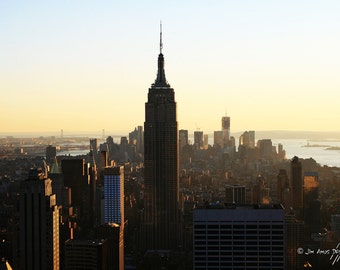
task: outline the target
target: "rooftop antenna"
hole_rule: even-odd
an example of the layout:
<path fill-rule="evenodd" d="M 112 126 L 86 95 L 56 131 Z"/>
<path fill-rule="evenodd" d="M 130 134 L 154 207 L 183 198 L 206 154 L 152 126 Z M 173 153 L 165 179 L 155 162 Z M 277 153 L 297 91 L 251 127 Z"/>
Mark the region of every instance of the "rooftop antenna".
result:
<path fill-rule="evenodd" d="M 162 54 L 163 45 L 162 40 L 162 23 L 160 20 L 160 54 Z"/>

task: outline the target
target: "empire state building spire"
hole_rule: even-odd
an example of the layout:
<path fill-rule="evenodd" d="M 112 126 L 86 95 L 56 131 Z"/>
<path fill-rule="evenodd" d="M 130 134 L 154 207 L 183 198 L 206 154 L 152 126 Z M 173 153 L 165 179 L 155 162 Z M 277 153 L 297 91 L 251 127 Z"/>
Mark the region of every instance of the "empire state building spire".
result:
<path fill-rule="evenodd" d="M 164 57 L 162 53 L 163 46 L 162 37 L 162 24 L 160 24 L 160 53 L 158 57 L 158 70 L 157 77 L 154 84 L 152 84 L 152 87 L 170 87 L 170 85 L 166 80 L 164 68 Z"/>

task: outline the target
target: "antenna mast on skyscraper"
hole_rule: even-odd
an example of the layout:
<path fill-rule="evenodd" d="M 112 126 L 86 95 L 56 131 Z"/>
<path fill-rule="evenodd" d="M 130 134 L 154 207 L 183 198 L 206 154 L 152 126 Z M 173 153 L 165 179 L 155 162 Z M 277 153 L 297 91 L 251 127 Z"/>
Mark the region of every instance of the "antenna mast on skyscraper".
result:
<path fill-rule="evenodd" d="M 162 40 L 162 23 L 160 20 L 160 53 L 162 54 L 163 45 Z"/>

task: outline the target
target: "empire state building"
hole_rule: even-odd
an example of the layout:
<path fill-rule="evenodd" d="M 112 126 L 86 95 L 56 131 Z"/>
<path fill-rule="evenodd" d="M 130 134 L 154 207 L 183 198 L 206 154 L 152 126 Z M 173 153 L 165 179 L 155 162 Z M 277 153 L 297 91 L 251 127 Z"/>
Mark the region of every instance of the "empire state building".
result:
<path fill-rule="evenodd" d="M 148 96 L 148 100 L 145 105 L 144 140 L 144 168 L 145 172 L 144 179 L 145 186 L 143 234 L 145 247 L 146 250 L 169 250 L 178 248 L 179 231 L 178 229 L 179 215 L 178 205 L 179 199 L 179 170 L 178 147 L 178 136 L 177 113 L 174 90 L 166 80 L 164 68 L 164 57 L 162 53 L 162 30 L 160 36 L 160 53 L 158 57 L 158 71 L 156 80 L 149 89 Z"/>

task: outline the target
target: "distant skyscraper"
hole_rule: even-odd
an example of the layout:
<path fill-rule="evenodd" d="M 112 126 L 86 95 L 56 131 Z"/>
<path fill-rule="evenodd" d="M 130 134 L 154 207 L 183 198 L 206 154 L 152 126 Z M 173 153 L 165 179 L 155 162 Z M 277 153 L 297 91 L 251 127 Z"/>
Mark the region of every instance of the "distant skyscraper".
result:
<path fill-rule="evenodd" d="M 143 128 L 142 126 L 138 126 L 137 129 L 137 145 L 136 143 L 137 150 L 136 148 L 137 152 L 138 153 L 144 153 L 144 143 Z"/>
<path fill-rule="evenodd" d="M 217 145 L 221 147 L 222 149 L 224 145 L 223 144 L 223 135 L 222 131 L 214 131 L 214 146 L 218 146 Z"/>
<path fill-rule="evenodd" d="M 242 145 L 249 148 L 254 148 L 255 146 L 255 131 L 246 131 L 240 136 L 239 141 L 239 145 Z"/>
<path fill-rule="evenodd" d="M 241 204 L 245 204 L 246 202 L 246 190 L 245 186 L 237 185 L 227 185 L 226 188 L 226 203 Z"/>
<path fill-rule="evenodd" d="M 203 131 L 194 131 L 194 145 L 196 149 L 203 149 L 204 142 L 203 137 Z"/>
<path fill-rule="evenodd" d="M 149 89 L 148 100 L 145 105 L 144 140 L 144 168 L 145 196 L 144 223 L 143 225 L 146 249 L 153 250 L 176 249 L 178 246 L 178 240 L 177 236 L 179 233 L 178 228 L 179 214 L 179 170 L 178 147 L 178 136 L 177 113 L 174 90 L 167 81 L 165 77 L 164 64 L 164 58 L 162 52 L 162 33 L 161 31 L 160 48 L 160 53 L 158 57 L 158 72 L 156 80 Z"/>
<path fill-rule="evenodd" d="M 120 225 L 124 225 L 124 169 L 123 165 L 118 167 L 106 167 L 104 170 L 104 223 L 116 223 Z"/>
<path fill-rule="evenodd" d="M 289 183 L 289 179 L 287 173 L 287 171 L 281 168 L 277 177 L 277 203 L 281 203 L 288 212 L 292 205 L 291 202 L 291 196 L 292 198 L 291 192 L 291 188 Z"/>
<path fill-rule="evenodd" d="M 99 160 L 99 170 L 103 170 L 104 168 L 108 166 L 109 162 L 109 153 L 108 144 L 106 143 L 104 143 L 100 145 Z"/>
<path fill-rule="evenodd" d="M 258 177 L 255 184 L 252 188 L 252 203 L 257 204 L 268 204 L 270 201 L 269 193 L 269 189 L 265 184 L 265 180 L 262 176 L 258 176 Z"/>
<path fill-rule="evenodd" d="M 20 269 L 29 270 L 42 270 L 47 269 L 56 270 L 60 269 L 59 240 L 59 211 L 56 202 L 56 196 L 52 192 L 52 181 L 45 176 L 44 172 L 40 169 L 31 169 L 27 180 L 21 182 L 20 193 Z"/>
<path fill-rule="evenodd" d="M 286 158 L 286 151 L 283 149 L 283 145 L 282 144 L 278 144 L 278 159 L 281 160 L 285 160 Z"/>
<path fill-rule="evenodd" d="M 304 199 L 303 197 L 304 213 L 305 231 L 306 241 L 313 233 L 316 234 L 321 231 L 321 215 L 320 211 L 321 205 L 320 201 L 318 199 L 319 177 L 317 172 L 305 172 L 303 176 L 303 181 L 304 185 L 303 187 L 304 193 L 303 191 Z"/>
<path fill-rule="evenodd" d="M 209 141 L 209 135 L 208 134 L 204 134 L 203 137 L 203 147 L 204 149 L 208 149 L 208 143 L 209 145 L 208 139 Z"/>
<path fill-rule="evenodd" d="M 271 139 L 263 139 L 258 141 L 258 146 L 260 150 L 260 157 L 264 159 L 272 159 L 274 157 L 273 152 L 273 147 Z"/>
<path fill-rule="evenodd" d="M 64 159 L 61 163 L 62 172 L 64 176 L 64 182 L 65 186 L 71 188 L 72 196 L 72 203 L 77 213 L 77 222 L 80 227 L 91 227 L 94 221 L 90 220 L 92 216 L 91 211 L 92 211 L 91 192 L 94 192 L 91 189 L 91 179 L 90 164 L 86 163 L 84 159 Z"/>
<path fill-rule="evenodd" d="M 230 117 L 226 116 L 222 117 L 222 128 L 223 138 L 223 142 L 226 146 L 227 145 L 230 137 Z"/>
<path fill-rule="evenodd" d="M 136 146 L 136 150 L 137 154 L 142 153 L 143 153 L 143 130 L 142 126 L 138 126 L 138 127 L 133 130 L 135 131 L 130 132 L 129 135 L 129 145 L 134 145 Z"/>
<path fill-rule="evenodd" d="M 184 147 L 188 145 L 188 130 L 179 130 L 179 148 L 180 150 Z"/>
<path fill-rule="evenodd" d="M 50 146 L 46 147 L 46 160 L 49 165 L 51 165 L 54 160 L 56 157 L 56 147 L 54 146 L 48 145 Z"/>
<path fill-rule="evenodd" d="M 284 211 L 281 205 L 265 205 L 224 207 L 221 205 L 209 205 L 209 207 L 198 208 L 194 209 L 193 216 L 193 244 L 193 269 L 278 269 L 283 270 L 285 263 L 285 240 Z"/>
<path fill-rule="evenodd" d="M 90 139 L 90 150 L 92 150 L 94 154 L 94 156 L 96 156 L 98 151 L 98 143 L 96 138 L 92 139 Z"/>

